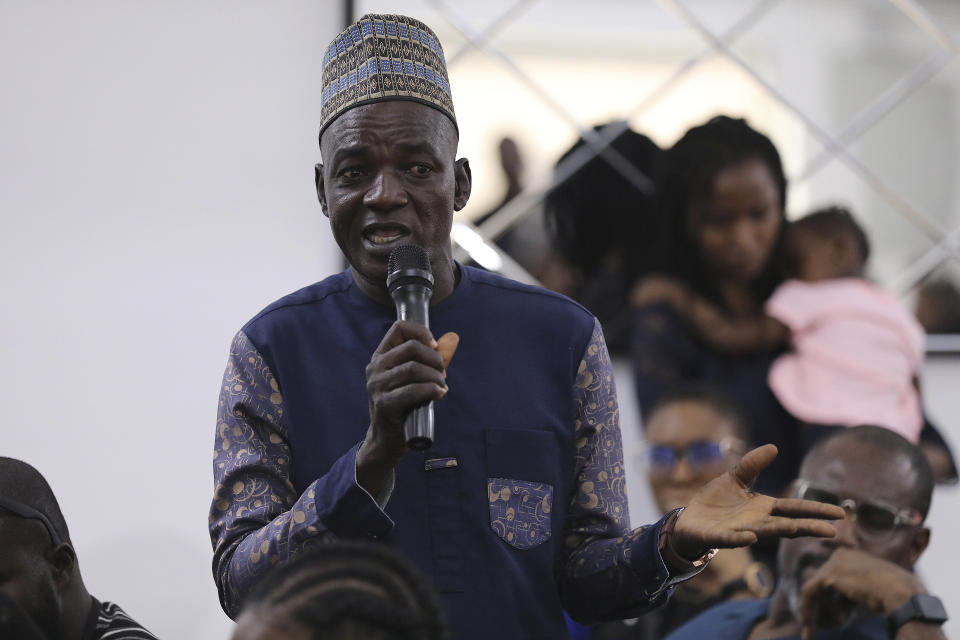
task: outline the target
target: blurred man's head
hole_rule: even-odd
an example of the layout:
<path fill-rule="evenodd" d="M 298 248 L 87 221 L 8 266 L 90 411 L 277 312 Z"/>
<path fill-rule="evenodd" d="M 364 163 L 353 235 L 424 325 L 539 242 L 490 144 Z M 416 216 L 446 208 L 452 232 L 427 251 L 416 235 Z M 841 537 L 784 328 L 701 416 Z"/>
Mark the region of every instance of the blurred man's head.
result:
<path fill-rule="evenodd" d="M 57 638 L 62 630 L 65 609 L 70 607 L 73 599 L 66 596 L 82 588 L 75 553 L 69 540 L 69 531 L 53 492 L 41 474 L 26 462 L 0 456 L 0 591 L 14 599 L 48 638 Z"/>
<path fill-rule="evenodd" d="M 916 316 L 918 320 L 928 334 L 943 334 L 960 333 L 960 290 L 954 281 L 943 277 L 936 277 L 922 283 L 917 291 L 915 304 Z"/>
<path fill-rule="evenodd" d="M 744 452 L 745 419 L 736 405 L 722 393 L 706 385 L 686 385 L 674 389 L 666 394 L 650 410 L 644 422 L 644 461 L 653 494 L 659 508 L 664 513 L 687 504 L 696 492 L 711 480 L 728 470 Z"/>
<path fill-rule="evenodd" d="M 843 506 L 849 514 L 845 520 L 835 523 L 837 536 L 831 539 L 809 538 L 788 539 L 781 542 L 778 560 L 781 588 L 785 590 L 795 617 L 799 618 L 800 592 L 804 584 L 837 548 L 844 547 L 864 551 L 910 570 L 928 544 L 930 532 L 922 523 L 929 510 L 934 482 L 928 462 L 918 448 L 891 430 L 870 426 L 862 426 L 844 430 L 817 445 L 805 457 L 795 486 L 796 496 Z"/>
<path fill-rule="evenodd" d="M 238 618 L 233 638 L 239 640 L 439 640 L 446 637 L 442 616 L 435 597 L 420 574 L 406 561 L 385 546 L 346 542 L 329 542 L 303 553 L 275 569 L 251 591 Z"/>

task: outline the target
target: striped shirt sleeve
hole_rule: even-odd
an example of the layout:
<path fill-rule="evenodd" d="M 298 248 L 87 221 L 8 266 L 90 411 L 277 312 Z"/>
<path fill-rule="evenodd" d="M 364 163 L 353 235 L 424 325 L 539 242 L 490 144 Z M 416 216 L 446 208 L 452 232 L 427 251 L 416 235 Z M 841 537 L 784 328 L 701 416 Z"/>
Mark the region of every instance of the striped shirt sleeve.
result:
<path fill-rule="evenodd" d="M 94 600 L 96 612 L 95 634 L 93 640 L 158 640 L 155 636 L 134 620 L 122 609 L 116 604 L 109 602 L 101 602 Z"/>

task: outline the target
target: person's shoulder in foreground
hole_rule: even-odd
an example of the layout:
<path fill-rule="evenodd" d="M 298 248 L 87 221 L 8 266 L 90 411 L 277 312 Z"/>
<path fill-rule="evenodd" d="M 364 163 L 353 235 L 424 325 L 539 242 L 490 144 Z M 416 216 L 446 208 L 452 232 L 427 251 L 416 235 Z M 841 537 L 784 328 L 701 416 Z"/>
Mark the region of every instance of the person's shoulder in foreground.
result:
<path fill-rule="evenodd" d="M 156 640 L 156 637 L 128 615 L 121 607 L 114 603 L 105 601 L 101 602 L 94 598 L 87 629 L 82 640 Z"/>
<path fill-rule="evenodd" d="M 782 541 L 778 558 L 780 584 L 770 600 L 735 601 L 710 609 L 669 635 L 668 640 L 683 640 L 707 637 L 738 639 L 850 638 L 912 640 L 944 639 L 940 626 L 946 617 L 942 604 L 913 574 L 913 566 L 926 547 L 931 531 L 922 524 L 931 503 L 933 473 L 919 449 L 891 430 L 867 425 L 843 430 L 814 447 L 805 458 L 793 495 L 843 506 L 849 517 L 837 523 L 837 537 L 830 539 L 795 539 Z"/>
<path fill-rule="evenodd" d="M 115 605 L 99 602 L 89 594 L 83 582 L 76 553 L 71 542 L 68 528 L 55 496 L 45 478 L 32 465 L 10 458 L 0 457 L 0 587 L 15 598 L 19 606 L 36 627 L 48 638 L 80 638 L 84 640 L 156 640 L 153 636 Z"/>

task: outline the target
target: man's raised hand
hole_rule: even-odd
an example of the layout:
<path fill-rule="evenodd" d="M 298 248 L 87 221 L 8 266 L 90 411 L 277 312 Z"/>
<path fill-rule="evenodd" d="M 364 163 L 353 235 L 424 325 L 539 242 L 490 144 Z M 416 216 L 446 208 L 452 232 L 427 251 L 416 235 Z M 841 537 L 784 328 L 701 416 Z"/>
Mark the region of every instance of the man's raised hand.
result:
<path fill-rule="evenodd" d="M 827 520 L 843 519 L 845 513 L 841 507 L 807 500 L 774 498 L 749 491 L 749 487 L 759 473 L 775 459 L 778 448 L 769 444 L 754 449 L 746 454 L 735 468 L 709 482 L 695 495 L 676 521 L 672 542 L 674 548 L 682 557 L 692 560 L 698 558 L 711 548 L 731 548 L 751 545 L 761 538 L 772 537 L 797 537 L 804 536 L 833 537 L 836 533 L 834 528 Z"/>

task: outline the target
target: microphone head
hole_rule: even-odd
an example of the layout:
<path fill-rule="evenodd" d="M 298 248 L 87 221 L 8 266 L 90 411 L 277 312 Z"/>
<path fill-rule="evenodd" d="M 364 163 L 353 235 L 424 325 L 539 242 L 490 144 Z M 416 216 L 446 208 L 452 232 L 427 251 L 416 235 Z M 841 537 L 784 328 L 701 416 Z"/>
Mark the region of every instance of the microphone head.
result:
<path fill-rule="evenodd" d="M 388 258 L 387 277 L 387 288 L 391 293 L 397 288 L 406 284 L 415 284 L 424 286 L 431 290 L 434 282 L 429 258 L 425 250 L 419 246 L 410 244 L 398 246 L 392 250 Z"/>

